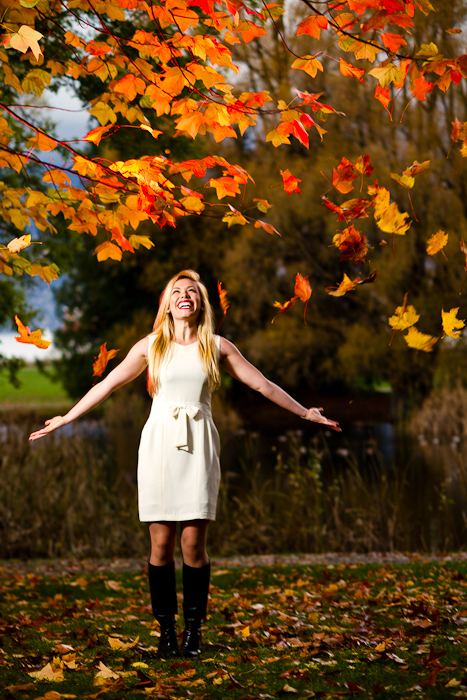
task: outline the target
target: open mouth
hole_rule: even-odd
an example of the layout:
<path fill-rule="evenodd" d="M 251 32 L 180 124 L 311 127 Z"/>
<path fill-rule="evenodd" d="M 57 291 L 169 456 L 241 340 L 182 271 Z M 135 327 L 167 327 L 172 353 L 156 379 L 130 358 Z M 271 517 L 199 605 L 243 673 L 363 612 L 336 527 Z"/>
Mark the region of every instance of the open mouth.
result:
<path fill-rule="evenodd" d="M 182 310 L 185 309 L 191 310 L 194 306 L 193 302 L 189 301 L 182 301 L 177 304 L 178 308 Z"/>

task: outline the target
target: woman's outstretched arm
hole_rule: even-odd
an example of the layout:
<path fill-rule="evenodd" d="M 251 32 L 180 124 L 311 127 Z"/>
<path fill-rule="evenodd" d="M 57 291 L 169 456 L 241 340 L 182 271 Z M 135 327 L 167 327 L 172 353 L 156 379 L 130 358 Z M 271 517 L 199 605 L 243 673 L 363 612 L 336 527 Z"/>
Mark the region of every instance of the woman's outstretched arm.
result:
<path fill-rule="evenodd" d="M 296 401 L 287 393 L 277 385 L 267 379 L 260 371 L 244 358 L 235 345 L 221 337 L 220 352 L 222 365 L 232 376 L 263 395 L 276 404 L 304 419 L 319 423 L 341 432 L 339 425 L 336 421 L 329 420 L 322 415 L 323 408 L 306 408 Z"/>
<path fill-rule="evenodd" d="M 147 364 L 148 338 L 144 338 L 133 346 L 123 361 L 100 383 L 92 387 L 78 403 L 64 416 L 57 416 L 45 422 L 45 427 L 31 434 L 28 440 L 35 440 L 44 436 L 82 416 L 101 403 L 115 390 L 133 380 L 143 372 Z"/>

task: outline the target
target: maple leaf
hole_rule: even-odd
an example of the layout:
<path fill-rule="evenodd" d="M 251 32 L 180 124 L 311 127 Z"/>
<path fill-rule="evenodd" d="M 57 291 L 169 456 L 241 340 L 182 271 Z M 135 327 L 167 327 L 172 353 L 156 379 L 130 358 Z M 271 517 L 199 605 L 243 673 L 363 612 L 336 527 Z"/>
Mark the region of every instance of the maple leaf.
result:
<path fill-rule="evenodd" d="M 358 177 L 358 173 L 355 172 L 353 164 L 347 159 L 343 157 L 337 168 L 333 168 L 332 183 L 335 188 L 340 192 L 345 194 L 351 191 L 354 187 L 351 183 Z"/>
<path fill-rule="evenodd" d="M 442 249 L 447 245 L 448 239 L 449 234 L 441 230 L 439 230 L 436 234 L 432 235 L 427 242 L 427 249 L 426 247 L 427 254 L 431 256 L 436 254 L 441 251 L 446 260 L 447 259 Z"/>
<path fill-rule="evenodd" d="M 98 145 L 104 136 L 110 129 L 115 128 L 111 123 L 110 125 L 97 127 L 91 130 L 88 134 L 83 137 L 83 140 L 89 141 Z"/>
<path fill-rule="evenodd" d="M 285 171 L 279 170 L 282 177 L 283 181 L 284 190 L 291 195 L 294 192 L 302 193 L 298 185 L 299 182 L 302 182 L 302 180 L 294 177 L 287 168 Z"/>
<path fill-rule="evenodd" d="M 391 53 L 397 53 L 401 46 L 408 44 L 402 35 L 398 34 L 390 33 L 385 32 L 381 34 L 381 38 L 384 45 Z"/>
<path fill-rule="evenodd" d="M 43 37 L 41 33 L 26 25 L 22 25 L 16 33 L 9 34 L 2 42 L 7 48 L 10 47 L 24 53 L 29 49 L 32 50 L 37 62 L 42 54 L 42 50 L 37 41 Z"/>
<path fill-rule="evenodd" d="M 344 221 L 350 221 L 354 219 L 367 218 L 369 217 L 367 210 L 372 204 L 372 200 L 362 199 L 352 199 L 345 202 L 340 206 L 333 203 L 327 197 L 323 196 L 322 198 L 326 206 L 336 213 L 340 222 Z"/>
<path fill-rule="evenodd" d="M 54 657 L 53 661 L 46 664 L 41 670 L 34 672 L 28 672 L 28 676 L 29 675 L 37 680 L 45 680 L 57 682 L 61 682 L 65 680 L 62 666 L 58 657 Z"/>
<path fill-rule="evenodd" d="M 387 87 L 382 88 L 381 85 L 378 84 L 375 89 L 374 98 L 381 102 L 383 106 L 388 114 L 392 121 L 392 116 L 389 111 L 388 106 L 391 100 L 391 94 L 389 88 Z"/>
<path fill-rule="evenodd" d="M 110 679 L 116 679 L 120 678 L 119 674 L 113 671 L 108 667 L 101 661 L 99 661 L 99 670 L 96 674 L 94 680 L 94 685 L 103 685 Z"/>
<path fill-rule="evenodd" d="M 226 196 L 235 196 L 236 194 L 240 194 L 239 184 L 232 178 L 228 177 L 222 177 L 215 179 L 211 178 L 208 185 L 216 189 L 218 199 L 221 199 Z"/>
<path fill-rule="evenodd" d="M 451 122 L 453 128 L 452 128 L 451 132 L 450 137 L 453 141 L 453 142 L 457 142 L 463 128 L 463 123 L 459 121 L 456 117 L 454 122 Z"/>
<path fill-rule="evenodd" d="M 272 320 L 271 323 L 273 323 L 276 318 L 280 315 L 284 313 L 287 309 L 294 305 L 299 298 L 298 296 L 294 296 L 294 297 L 282 304 L 278 301 L 274 302 L 273 306 L 279 308 L 280 310 Z"/>
<path fill-rule="evenodd" d="M 395 330 L 404 330 L 412 326 L 419 321 L 420 315 L 417 314 L 414 305 L 406 305 L 407 299 L 407 293 L 404 298 L 404 302 L 402 306 L 398 306 L 395 311 L 393 316 L 391 316 L 388 320 L 389 325 Z"/>
<path fill-rule="evenodd" d="M 366 236 L 363 236 L 360 231 L 356 230 L 353 225 L 351 225 L 340 233 L 336 234 L 333 239 L 333 244 L 338 248 L 342 255 L 340 261 L 350 260 L 355 264 L 359 264 L 365 261 L 368 250 L 368 245 Z"/>
<path fill-rule="evenodd" d="M 365 82 L 362 78 L 363 75 L 365 75 L 365 70 L 360 68 L 355 67 L 340 57 L 340 71 L 343 76 L 347 76 L 356 77 L 360 82 L 365 83 Z"/>
<path fill-rule="evenodd" d="M 344 295 L 348 292 L 354 290 L 357 285 L 361 283 L 360 277 L 355 278 L 353 281 L 344 273 L 343 280 L 337 287 L 329 287 L 324 290 L 332 296 L 339 297 Z"/>
<path fill-rule="evenodd" d="M 460 307 L 453 308 L 448 312 L 444 312 L 443 308 L 441 312 L 442 318 L 442 324 L 444 332 L 444 336 L 446 335 L 456 339 L 461 336 L 461 331 L 455 329 L 462 329 L 465 325 L 465 321 L 456 318 L 458 312 Z"/>
<path fill-rule="evenodd" d="M 227 311 L 230 305 L 227 299 L 228 290 L 222 289 L 222 285 L 220 281 L 218 281 L 218 290 L 220 302 L 221 307 L 223 311 L 223 316 L 220 322 L 216 332 L 218 333 L 221 326 L 226 316 Z"/>
<path fill-rule="evenodd" d="M 304 316 L 304 322 L 306 325 L 306 313 L 308 302 L 311 296 L 312 292 L 311 286 L 308 280 L 308 276 L 304 277 L 298 272 L 295 280 L 294 293 L 299 299 L 305 303 Z"/>
<path fill-rule="evenodd" d="M 401 235 L 405 235 L 411 224 L 410 219 L 407 223 L 408 214 L 404 212 L 400 212 L 395 201 L 387 207 L 382 215 L 378 218 L 376 220 L 377 225 L 383 232 Z M 375 212 L 375 219 L 376 217 L 376 210 Z"/>
<path fill-rule="evenodd" d="M 108 641 L 111 648 L 115 650 L 121 649 L 126 650 L 135 647 L 139 640 L 139 635 L 133 641 L 129 642 L 123 642 L 120 638 L 112 636 L 108 636 Z"/>
<path fill-rule="evenodd" d="M 95 248 L 94 252 L 97 256 L 98 262 L 104 261 L 110 258 L 119 262 L 122 258 L 122 251 L 119 247 L 107 240 Z"/>
<path fill-rule="evenodd" d="M 312 15 L 302 20 L 298 26 L 296 34 L 298 36 L 305 34 L 308 34 L 314 38 L 319 39 L 320 38 L 321 30 L 324 30 L 328 28 L 328 20 L 321 15 Z"/>
<path fill-rule="evenodd" d="M 93 377 L 100 377 L 105 370 L 109 361 L 116 356 L 120 349 L 107 350 L 106 343 L 102 343 L 99 353 L 93 364 Z"/>
<path fill-rule="evenodd" d="M 51 341 L 46 341 L 42 339 L 42 331 L 39 329 L 35 331 L 31 332 L 29 328 L 23 324 L 17 315 L 15 315 L 15 321 L 17 325 L 20 336 L 15 336 L 16 341 L 21 343 L 28 344 L 32 344 L 41 349 L 47 349 L 51 343 Z"/>
<path fill-rule="evenodd" d="M 418 161 L 414 161 L 414 163 L 403 171 L 402 176 L 400 176 L 397 174 L 391 173 L 391 178 L 396 181 L 406 189 L 410 189 L 414 186 L 415 182 L 415 176 L 424 172 L 430 167 L 430 162 L 429 160 L 422 163 L 418 163 Z"/>
<path fill-rule="evenodd" d="M 323 67 L 320 61 L 315 57 L 310 55 L 306 55 L 297 59 L 292 63 L 291 68 L 294 69 L 298 69 L 302 70 L 308 74 L 313 78 L 316 77 L 318 70 L 323 72 Z"/>
<path fill-rule="evenodd" d="M 262 228 L 266 231 L 272 235 L 275 234 L 279 235 L 281 238 L 281 235 L 273 225 L 271 224 L 258 219 L 258 220 L 255 221 L 254 226 L 256 228 Z"/>
<path fill-rule="evenodd" d="M 7 248 L 11 254 L 17 253 L 31 244 L 31 234 L 28 234 L 14 239 L 7 244 Z"/>
<path fill-rule="evenodd" d="M 426 352 L 432 352 L 434 344 L 438 341 L 439 338 L 419 332 L 416 328 L 412 326 L 404 337 L 404 339 L 409 347 Z"/>

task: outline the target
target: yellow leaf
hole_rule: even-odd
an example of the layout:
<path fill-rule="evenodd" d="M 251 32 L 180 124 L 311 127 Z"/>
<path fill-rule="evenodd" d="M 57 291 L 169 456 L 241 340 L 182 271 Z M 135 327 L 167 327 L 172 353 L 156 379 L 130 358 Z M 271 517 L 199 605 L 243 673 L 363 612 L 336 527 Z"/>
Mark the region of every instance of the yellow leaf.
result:
<path fill-rule="evenodd" d="M 44 668 L 39 671 L 34 672 L 30 672 L 27 674 L 38 680 L 45 680 L 57 682 L 61 682 L 65 680 L 62 668 L 58 665 L 52 663 L 48 663 Z"/>
<path fill-rule="evenodd" d="M 48 283 L 52 282 L 55 279 L 59 279 L 59 273 L 58 269 L 55 265 L 47 266 L 41 266 L 39 263 L 32 265 L 30 272 L 30 276 L 38 276 L 44 281 Z"/>
<path fill-rule="evenodd" d="M 104 261 L 110 258 L 114 260 L 120 261 L 122 258 L 122 250 L 117 246 L 109 241 L 105 241 L 105 242 L 97 246 L 94 252 L 97 256 L 98 261 Z"/>
<path fill-rule="evenodd" d="M 298 693 L 298 690 L 294 688 L 286 683 L 283 688 L 282 691 L 282 692 L 291 693 Z"/>
<path fill-rule="evenodd" d="M 456 680 L 458 679 L 453 678 L 447 683 L 445 687 L 456 687 L 460 685 L 462 681 Z"/>
<path fill-rule="evenodd" d="M 428 255 L 434 255 L 442 250 L 442 248 L 446 246 L 448 239 L 449 234 L 441 230 L 440 229 L 437 233 L 430 237 L 430 238 L 427 242 L 427 248 L 426 248 Z"/>
<path fill-rule="evenodd" d="M 115 123 L 117 121 L 117 117 L 113 109 L 102 101 L 98 101 L 94 106 L 92 110 L 89 110 L 90 114 L 96 117 L 101 125 L 103 126 L 107 124 L 107 122 Z"/>
<path fill-rule="evenodd" d="M 99 661 L 99 670 L 95 676 L 94 681 L 94 685 L 104 685 L 107 680 L 113 679 L 117 679 L 120 677 L 118 673 L 114 672 L 101 661 Z"/>
<path fill-rule="evenodd" d="M 240 635 L 243 637 L 248 637 L 250 634 L 250 626 L 248 626 L 241 630 Z"/>
<path fill-rule="evenodd" d="M 145 236 L 137 235 L 130 235 L 129 240 L 130 244 L 137 250 L 141 245 L 146 248 L 149 249 L 154 246 L 154 244 L 149 237 Z"/>
<path fill-rule="evenodd" d="M 443 308 L 441 313 L 442 317 L 442 323 L 444 334 L 453 338 L 459 338 L 461 335 L 461 331 L 455 329 L 462 329 L 465 325 L 465 321 L 456 318 L 459 308 L 460 307 L 453 308 L 448 312 L 444 312 Z"/>
<path fill-rule="evenodd" d="M 139 635 L 131 642 L 124 642 L 120 639 L 116 637 L 108 636 L 108 642 L 112 649 L 124 649 L 124 650 L 132 648 L 137 644 L 139 640 Z"/>
<path fill-rule="evenodd" d="M 383 232 L 401 235 L 405 235 L 411 224 L 410 219 L 407 223 L 408 214 L 404 212 L 400 212 L 396 203 L 392 202 L 379 219 L 376 219 L 377 225 Z"/>
<path fill-rule="evenodd" d="M 392 82 L 397 83 L 402 80 L 404 76 L 402 71 L 399 67 L 392 64 L 393 63 L 389 63 L 384 66 L 379 66 L 374 68 L 367 73 L 370 75 L 372 75 L 377 78 L 382 88 L 386 87 L 386 86 Z"/>
<path fill-rule="evenodd" d="M 408 332 L 404 337 L 409 347 L 426 352 L 430 352 L 433 350 L 433 346 L 438 340 L 438 338 L 419 332 L 415 327 L 411 327 Z"/>
<path fill-rule="evenodd" d="M 395 330 L 404 330 L 417 323 L 420 317 L 416 312 L 415 307 L 412 305 L 406 306 L 406 302 L 407 294 L 405 297 L 403 306 L 397 307 L 394 315 L 389 318 L 388 323 Z"/>
<path fill-rule="evenodd" d="M 282 144 L 291 144 L 289 139 L 286 134 L 281 134 L 276 130 L 278 129 L 274 129 L 266 135 L 266 140 L 267 142 L 271 141 L 274 147 L 276 148 Z"/>
<path fill-rule="evenodd" d="M 383 642 L 379 644 L 374 648 L 375 653 L 376 652 L 381 653 L 385 651 L 386 647 L 386 646 L 385 642 Z"/>

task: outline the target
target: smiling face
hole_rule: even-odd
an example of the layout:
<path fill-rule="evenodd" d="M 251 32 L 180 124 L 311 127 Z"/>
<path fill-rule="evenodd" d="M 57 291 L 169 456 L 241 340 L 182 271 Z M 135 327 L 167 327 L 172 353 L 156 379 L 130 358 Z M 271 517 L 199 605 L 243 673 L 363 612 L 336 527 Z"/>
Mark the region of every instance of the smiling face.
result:
<path fill-rule="evenodd" d="M 201 311 L 202 301 L 197 283 L 190 279 L 182 278 L 175 283 L 172 289 L 169 305 L 170 311 L 174 320 L 193 320 L 197 319 Z"/>

